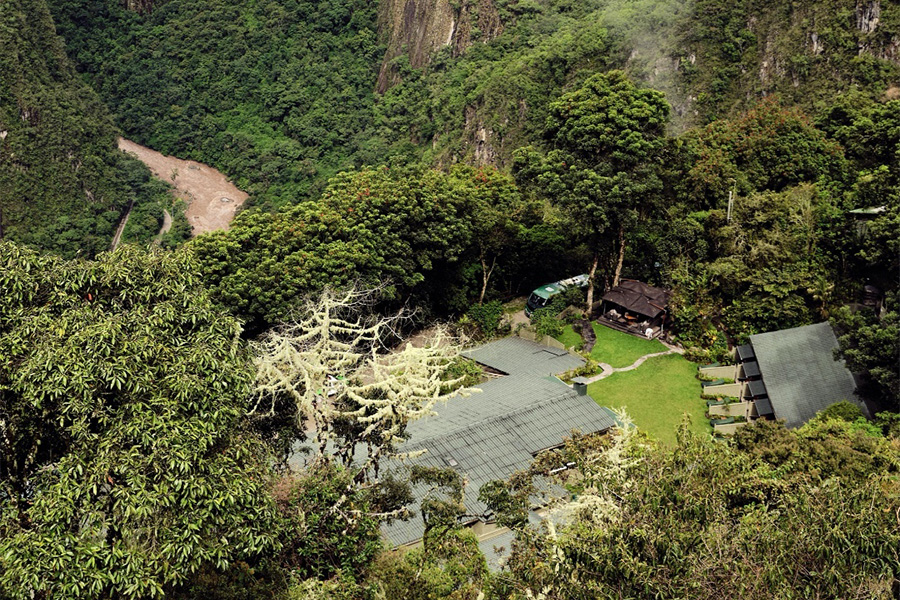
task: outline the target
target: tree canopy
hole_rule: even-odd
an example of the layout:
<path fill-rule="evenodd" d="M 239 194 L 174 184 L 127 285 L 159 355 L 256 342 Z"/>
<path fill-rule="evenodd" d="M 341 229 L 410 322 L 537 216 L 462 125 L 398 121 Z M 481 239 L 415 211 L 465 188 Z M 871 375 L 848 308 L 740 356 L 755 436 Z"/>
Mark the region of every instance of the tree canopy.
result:
<path fill-rule="evenodd" d="M 530 146 L 517 152 L 514 167 L 517 179 L 525 188 L 552 200 L 565 212 L 570 230 L 587 243 L 592 255 L 588 301 L 590 305 L 593 295 L 593 278 L 601 259 L 606 286 L 617 285 L 623 264 L 626 242 L 625 233 L 652 204 L 663 185 L 659 173 L 669 107 L 663 95 L 655 90 L 640 89 L 621 71 L 612 71 L 591 77 L 575 91 L 565 94 L 551 104 L 545 130 L 549 149 L 544 153 Z"/>
<path fill-rule="evenodd" d="M 371 286 L 387 280 L 386 297 L 402 301 L 413 295 L 440 311 L 456 300 L 463 308 L 484 294 L 493 270 L 522 246 L 527 228 L 539 222 L 536 210 L 525 205 L 509 178 L 492 169 L 457 168 L 450 171 L 384 167 L 345 172 L 332 179 L 323 196 L 317 202 L 306 202 L 275 212 L 248 211 L 238 216 L 229 231 L 216 232 L 193 241 L 206 281 L 216 299 L 255 326 L 271 325 L 288 317 L 300 298 L 329 286 L 337 288 L 356 282 Z M 468 284 L 463 269 L 474 263 L 483 275 Z"/>
<path fill-rule="evenodd" d="M 217 309 L 198 285 L 195 262 L 188 252 L 140 251 L 130 247 L 99 256 L 96 262 L 62 260 L 36 254 L 4 241 L 0 251 L 0 405 L 0 595 L 79 598 L 113 597 L 130 598 L 161 597 L 203 566 L 223 567 L 274 548 L 274 505 L 268 493 L 268 452 L 241 426 L 252 378 L 237 322 Z"/>
<path fill-rule="evenodd" d="M 521 477 L 504 486 L 494 486 L 486 496 L 494 509 L 519 532 L 508 569 L 497 582 L 497 597 L 600 598 L 644 597 L 739 598 L 780 597 L 793 594 L 835 597 L 890 597 L 900 577 L 900 530 L 895 513 L 900 507 L 897 448 L 875 430 L 843 421 L 815 421 L 794 432 L 764 421 L 740 430 L 733 444 L 700 437 L 682 429 L 676 448 L 668 449 L 647 442 L 636 432 L 621 429 L 609 439 L 574 436 L 562 450 L 539 457 L 529 475 L 544 478 L 552 468 L 558 473 L 553 479 L 571 493 L 552 509 L 550 522 L 538 529 L 519 516 L 536 488 Z M 554 469 L 561 464 L 571 465 L 569 470 Z"/>

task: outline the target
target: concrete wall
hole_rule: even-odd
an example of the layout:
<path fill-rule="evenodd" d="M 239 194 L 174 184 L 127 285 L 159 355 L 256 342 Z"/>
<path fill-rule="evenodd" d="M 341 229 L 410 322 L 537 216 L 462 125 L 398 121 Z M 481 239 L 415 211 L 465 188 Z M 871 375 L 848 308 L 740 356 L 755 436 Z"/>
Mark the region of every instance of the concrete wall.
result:
<path fill-rule="evenodd" d="M 715 433 L 725 435 L 733 435 L 738 428 L 748 425 L 746 422 L 738 422 L 724 425 L 716 426 L 714 428 Z"/>
<path fill-rule="evenodd" d="M 566 350 L 566 346 L 554 338 L 548 336 L 544 336 L 543 339 L 539 340 L 539 343 L 557 349 Z"/>
<path fill-rule="evenodd" d="M 754 404 L 750 402 L 736 402 L 734 403 L 717 406 L 711 406 L 708 411 L 711 416 L 715 416 L 736 417 L 741 416 L 749 418 Z"/>
<path fill-rule="evenodd" d="M 706 367 L 700 367 L 699 372 L 704 376 L 715 379 L 730 379 L 734 380 L 737 379 L 736 375 L 737 368 L 733 365 L 727 365 L 729 366 Z"/>
<path fill-rule="evenodd" d="M 723 396 L 740 397 L 743 385 L 739 383 L 734 383 L 732 384 L 728 384 L 713 386 L 706 386 L 703 390 L 703 394 L 711 396 Z"/>
<path fill-rule="evenodd" d="M 550 347 L 562 350 L 566 350 L 566 347 L 561 342 L 550 336 L 539 336 L 534 332 L 526 328 L 522 328 L 517 334 L 521 338 L 541 344 Z"/>

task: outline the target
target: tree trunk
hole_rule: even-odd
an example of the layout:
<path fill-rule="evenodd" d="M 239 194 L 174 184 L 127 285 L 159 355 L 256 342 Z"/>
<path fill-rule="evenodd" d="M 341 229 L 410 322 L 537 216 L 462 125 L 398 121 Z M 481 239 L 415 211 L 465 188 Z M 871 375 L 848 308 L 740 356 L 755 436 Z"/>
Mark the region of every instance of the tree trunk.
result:
<path fill-rule="evenodd" d="M 619 240 L 618 257 L 613 280 L 612 287 L 617 287 L 619 284 L 624 258 L 624 254 L 626 246 L 625 237 L 624 225 L 620 225 L 618 234 Z"/>
<path fill-rule="evenodd" d="M 488 285 L 489 279 L 496 264 L 496 255 L 493 260 L 490 268 L 488 269 L 484 256 L 480 256 L 480 260 L 483 272 L 483 283 L 481 291 L 478 302 L 479 305 L 483 304 L 483 300 L 485 296 L 487 287 Z"/>
<path fill-rule="evenodd" d="M 590 320 L 593 302 L 594 282 L 594 278 L 599 261 L 599 253 L 595 252 L 591 267 L 589 271 L 588 278 L 587 298 L 586 305 L 586 314 L 588 319 Z"/>

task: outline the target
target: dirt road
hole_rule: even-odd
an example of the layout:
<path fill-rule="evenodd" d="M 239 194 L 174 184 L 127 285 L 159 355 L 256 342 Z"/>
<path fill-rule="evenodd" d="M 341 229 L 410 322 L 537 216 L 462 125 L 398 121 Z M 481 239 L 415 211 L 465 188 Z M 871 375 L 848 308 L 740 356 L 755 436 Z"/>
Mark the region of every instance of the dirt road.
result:
<path fill-rule="evenodd" d="M 148 166 L 156 177 L 175 186 L 177 196 L 188 202 L 187 218 L 192 227 L 192 235 L 223 229 L 227 229 L 237 210 L 247 198 L 248 194 L 238 189 L 220 172 L 202 163 L 170 157 L 120 137 L 118 144 L 119 149 L 132 154 Z"/>
<path fill-rule="evenodd" d="M 134 200 L 132 200 L 129 205 L 128 209 L 118 225 L 113 239 L 111 243 L 110 250 L 115 250 L 120 243 L 122 235 L 129 219 L 132 210 L 134 205 Z"/>

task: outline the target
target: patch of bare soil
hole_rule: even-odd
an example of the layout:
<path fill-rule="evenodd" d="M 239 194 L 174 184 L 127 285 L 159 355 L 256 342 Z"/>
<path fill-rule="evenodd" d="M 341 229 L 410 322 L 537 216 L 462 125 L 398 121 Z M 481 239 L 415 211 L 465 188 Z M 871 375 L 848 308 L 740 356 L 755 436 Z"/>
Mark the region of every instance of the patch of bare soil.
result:
<path fill-rule="evenodd" d="M 192 235 L 218 230 L 227 229 L 237 210 L 248 199 L 248 194 L 240 190 L 219 171 L 205 164 L 164 155 L 158 152 L 120 137 L 118 143 L 119 149 L 132 154 L 149 167 L 156 177 L 173 185 L 177 196 L 185 200 L 188 205 L 186 216 L 192 227 Z"/>

